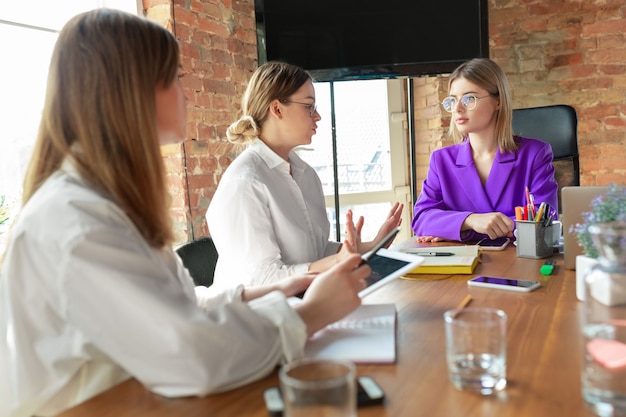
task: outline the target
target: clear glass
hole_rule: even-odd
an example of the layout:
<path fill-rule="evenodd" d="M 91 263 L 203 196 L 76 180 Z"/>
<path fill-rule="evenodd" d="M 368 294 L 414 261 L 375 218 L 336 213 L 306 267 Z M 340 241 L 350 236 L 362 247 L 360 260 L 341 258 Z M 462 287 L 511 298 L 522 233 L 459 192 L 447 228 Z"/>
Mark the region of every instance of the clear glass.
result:
<path fill-rule="evenodd" d="M 603 417 L 626 416 L 626 223 L 606 223 L 590 226 L 589 231 L 599 253 L 598 264 L 590 268 L 585 278 L 584 317 L 582 323 L 583 349 L 582 388 L 583 398 L 590 409 L 596 414 Z"/>
<path fill-rule="evenodd" d="M 306 359 L 282 366 L 279 375 L 281 389 L 285 406 L 285 417 L 316 417 L 320 416 L 333 417 L 356 417 L 356 386 L 355 379 L 356 375 L 355 366 L 349 362 L 339 361 Z"/>
<path fill-rule="evenodd" d="M 493 394 L 505 388 L 507 382 L 506 377 L 506 328 L 507 316 L 502 310 L 483 308 L 466 308 L 460 311 L 451 310 L 444 313 L 446 337 L 446 346 L 447 360 L 450 380 L 457 389 L 479 393 L 485 395 Z"/>

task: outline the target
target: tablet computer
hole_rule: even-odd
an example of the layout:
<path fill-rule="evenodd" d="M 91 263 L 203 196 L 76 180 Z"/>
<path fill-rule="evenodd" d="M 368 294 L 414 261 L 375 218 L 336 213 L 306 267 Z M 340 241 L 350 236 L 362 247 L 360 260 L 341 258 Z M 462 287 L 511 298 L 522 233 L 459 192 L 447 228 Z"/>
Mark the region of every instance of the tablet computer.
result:
<path fill-rule="evenodd" d="M 383 249 L 379 249 L 376 253 L 368 257 L 367 263 L 372 269 L 370 276 L 365 279 L 366 287 L 358 293 L 362 297 L 372 292 L 393 279 L 403 276 L 418 266 L 424 261 L 423 257 L 412 254 L 405 253 L 393 250 Z"/>

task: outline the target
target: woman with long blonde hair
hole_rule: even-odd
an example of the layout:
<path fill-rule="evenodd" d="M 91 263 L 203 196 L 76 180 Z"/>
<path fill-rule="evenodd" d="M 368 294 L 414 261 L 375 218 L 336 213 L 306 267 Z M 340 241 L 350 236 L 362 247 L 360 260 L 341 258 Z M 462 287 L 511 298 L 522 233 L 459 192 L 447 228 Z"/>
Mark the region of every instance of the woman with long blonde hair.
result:
<path fill-rule="evenodd" d="M 442 101 L 443 108 L 451 114 L 449 133 L 458 142 L 454 145 L 434 151 L 431 157 L 428 173 L 415 206 L 412 227 L 420 242 L 447 240 L 466 241 L 485 238 L 512 237 L 515 226 L 515 207 L 526 205 L 526 188 L 534 195 L 537 205 L 544 201 L 557 213 L 557 183 L 554 176 L 553 155 L 551 147 L 548 143 L 535 139 L 514 135 L 512 127 L 512 100 L 508 82 L 504 71 L 493 61 L 487 58 L 476 58 L 461 64 L 449 77 L 449 96 Z"/>
<path fill-rule="evenodd" d="M 0 415 L 16 417 L 55 415 L 132 376 L 154 392 L 168 396 L 203 395 L 230 389 L 267 375 L 279 364 L 302 357 L 307 336 L 354 310 L 360 303 L 358 294 L 371 270 L 368 266 L 359 266 L 360 256 L 351 256 L 314 280 L 309 274 L 293 277 L 278 284 L 256 287 L 235 286 L 221 292 L 194 286 L 191 277 L 171 247 L 172 239 L 165 174 L 159 146 L 182 142 L 186 129 L 186 103 L 179 77 L 179 47 L 173 35 L 156 23 L 122 12 L 102 9 L 75 16 L 61 31 L 51 60 L 47 92 L 39 135 L 24 184 L 24 205 L 12 230 L 0 272 L 0 370 Z M 291 307 L 285 298 L 308 289 L 301 304 Z"/>

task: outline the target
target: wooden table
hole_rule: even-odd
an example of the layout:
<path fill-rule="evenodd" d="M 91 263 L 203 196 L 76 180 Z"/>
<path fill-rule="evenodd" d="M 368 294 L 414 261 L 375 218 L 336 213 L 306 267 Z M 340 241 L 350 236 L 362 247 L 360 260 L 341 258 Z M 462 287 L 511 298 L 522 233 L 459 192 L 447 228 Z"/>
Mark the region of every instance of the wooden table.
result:
<path fill-rule="evenodd" d="M 358 413 L 360 417 L 377 416 L 475 417 L 492 416 L 504 417 L 593 416 L 584 405 L 581 395 L 580 372 L 582 354 L 579 321 L 583 306 L 575 297 L 575 273 L 564 269 L 561 255 L 555 255 L 557 265 L 553 275 L 545 278 L 538 273 L 543 260 L 517 258 L 514 245 L 501 252 L 485 252 L 474 274 L 480 274 L 541 281 L 543 286 L 530 294 L 466 286 L 466 280 L 475 275 L 427 276 L 418 280 L 398 279 L 366 297 L 365 302 L 372 303 L 395 302 L 398 312 L 397 347 L 397 363 L 393 365 L 361 365 L 357 367 L 359 375 L 371 375 L 384 390 L 387 398 L 384 405 L 360 408 Z M 471 306 L 500 308 L 507 313 L 507 389 L 494 396 L 486 397 L 456 390 L 448 380 L 445 356 L 444 311 L 455 307 L 469 292 L 473 298 Z M 226 393 L 200 398 L 168 399 L 149 392 L 135 380 L 129 380 L 64 413 L 62 417 L 85 416 L 114 417 L 135 416 L 203 416 L 268 416 L 263 400 L 264 389 L 278 384 L 277 371 L 262 380 Z"/>

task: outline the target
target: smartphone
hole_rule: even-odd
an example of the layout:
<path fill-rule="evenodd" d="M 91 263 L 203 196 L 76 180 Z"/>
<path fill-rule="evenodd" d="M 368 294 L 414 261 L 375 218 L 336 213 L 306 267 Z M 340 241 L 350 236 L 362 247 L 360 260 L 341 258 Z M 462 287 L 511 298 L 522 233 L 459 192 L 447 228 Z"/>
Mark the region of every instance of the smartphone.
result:
<path fill-rule="evenodd" d="M 362 260 L 360 264 L 361 265 L 365 264 L 379 250 L 388 246 L 393 240 L 397 234 L 400 230 L 400 227 L 396 227 L 384 238 L 370 251 L 362 255 Z"/>
<path fill-rule="evenodd" d="M 526 292 L 532 291 L 542 286 L 539 282 L 523 280 L 496 277 L 480 276 L 469 280 L 467 285 L 472 286 L 485 287 L 499 289 Z"/>
<path fill-rule="evenodd" d="M 377 383 L 370 377 L 366 376 L 357 377 L 357 406 L 359 407 L 380 404 L 384 401 L 384 393 Z M 272 387 L 264 390 L 264 399 L 269 415 L 275 417 L 280 417 L 283 415 L 284 405 L 279 387 Z"/>
<path fill-rule="evenodd" d="M 481 250 L 488 250 L 497 251 L 502 250 L 510 243 L 510 238 L 506 237 L 499 237 L 501 238 L 491 239 L 487 238 L 480 240 L 477 244 Z"/>

